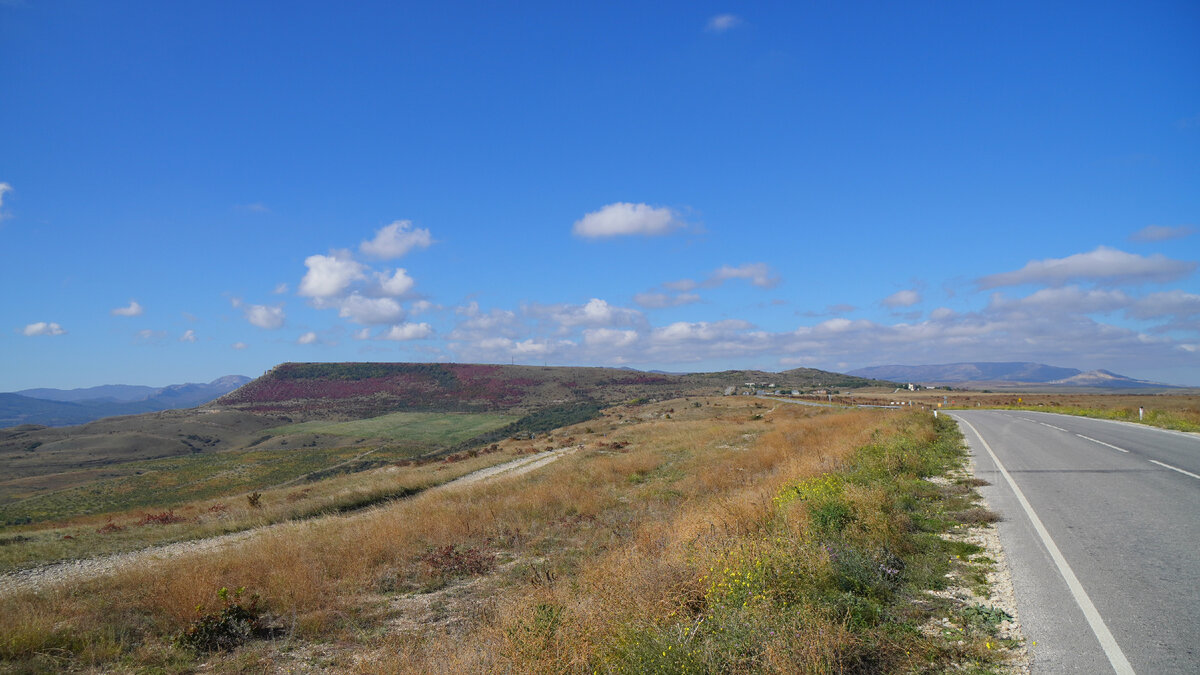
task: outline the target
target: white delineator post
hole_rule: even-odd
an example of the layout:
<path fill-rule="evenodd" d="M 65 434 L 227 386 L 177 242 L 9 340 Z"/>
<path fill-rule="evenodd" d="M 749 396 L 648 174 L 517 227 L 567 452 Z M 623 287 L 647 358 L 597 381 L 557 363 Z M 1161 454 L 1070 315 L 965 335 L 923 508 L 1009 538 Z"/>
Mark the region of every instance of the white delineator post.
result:
<path fill-rule="evenodd" d="M 1144 419 L 1144 407 L 1139 406 L 1139 421 L 1143 421 Z"/>

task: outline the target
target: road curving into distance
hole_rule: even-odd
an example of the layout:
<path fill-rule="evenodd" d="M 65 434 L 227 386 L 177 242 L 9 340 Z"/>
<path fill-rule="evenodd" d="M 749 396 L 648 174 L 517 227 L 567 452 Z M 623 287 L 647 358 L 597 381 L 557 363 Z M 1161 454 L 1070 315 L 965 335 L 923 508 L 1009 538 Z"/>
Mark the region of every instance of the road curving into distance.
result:
<path fill-rule="evenodd" d="M 992 483 L 979 490 L 990 506 L 1004 517 L 997 527 L 1009 561 L 1021 624 L 1030 646 L 1034 673 L 1200 673 L 1200 436 L 1111 421 L 1026 411 L 948 411 L 958 421 L 974 459 L 976 476 Z"/>

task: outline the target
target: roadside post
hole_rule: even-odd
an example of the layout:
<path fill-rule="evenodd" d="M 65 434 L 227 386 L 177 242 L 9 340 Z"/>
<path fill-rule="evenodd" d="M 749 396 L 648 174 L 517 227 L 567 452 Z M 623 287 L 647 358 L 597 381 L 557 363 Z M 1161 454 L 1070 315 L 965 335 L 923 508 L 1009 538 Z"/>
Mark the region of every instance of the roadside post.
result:
<path fill-rule="evenodd" d="M 1139 407 L 1139 421 L 1143 421 L 1144 417 L 1144 407 L 1140 406 Z"/>

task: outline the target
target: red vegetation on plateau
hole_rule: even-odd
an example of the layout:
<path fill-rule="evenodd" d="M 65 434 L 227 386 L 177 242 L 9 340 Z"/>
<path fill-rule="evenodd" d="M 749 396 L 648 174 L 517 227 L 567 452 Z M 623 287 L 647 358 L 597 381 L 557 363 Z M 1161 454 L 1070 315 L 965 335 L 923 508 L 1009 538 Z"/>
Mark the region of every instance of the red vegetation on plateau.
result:
<path fill-rule="evenodd" d="M 647 385 L 672 388 L 678 385 L 671 377 L 599 368 L 558 368 L 469 364 L 409 363 L 285 363 L 263 376 L 218 400 L 214 404 L 258 412 L 312 414 L 333 413 L 374 414 L 397 410 L 460 411 L 483 411 L 530 407 L 593 398 L 599 389 L 615 398 L 625 395 L 622 386 L 643 387 Z"/>

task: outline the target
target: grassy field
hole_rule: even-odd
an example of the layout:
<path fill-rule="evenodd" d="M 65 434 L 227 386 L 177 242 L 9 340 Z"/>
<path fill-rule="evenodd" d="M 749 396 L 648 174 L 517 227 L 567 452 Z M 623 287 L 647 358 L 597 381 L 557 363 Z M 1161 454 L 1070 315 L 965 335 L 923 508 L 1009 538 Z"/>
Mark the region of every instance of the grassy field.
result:
<path fill-rule="evenodd" d="M 934 408 L 941 404 L 948 408 L 962 409 L 979 407 L 1041 411 L 1127 421 L 1182 431 L 1200 431 L 1200 394 L 1138 394 L 1010 393 L 935 390 L 915 392 L 864 391 L 839 399 L 852 403 L 886 404 L 893 402 L 909 402 L 919 407 Z M 1139 420 L 1138 408 L 1145 409 L 1144 419 Z"/>
<path fill-rule="evenodd" d="M 0 523 L 59 521 L 79 517 L 138 509 L 168 508 L 191 501 L 233 494 L 285 482 L 340 463 L 365 452 L 362 448 L 322 449 L 297 449 L 288 450 L 238 451 L 196 455 L 132 463 L 127 467 L 134 475 L 95 480 L 86 485 L 34 496 L 0 507 Z"/>
<path fill-rule="evenodd" d="M 379 439 L 427 444 L 437 443 L 447 445 L 454 445 L 489 431 L 500 428 L 517 420 L 519 416 L 490 413 L 438 413 L 399 412 L 366 419 L 343 422 L 314 421 L 283 426 L 268 430 L 264 434 L 279 435 L 314 433 L 354 438 Z"/>
<path fill-rule="evenodd" d="M 374 418 L 343 423 L 309 422 L 264 430 L 251 449 L 200 453 L 149 460 L 131 461 L 95 469 L 77 470 L 0 482 L 0 527 L 53 521 L 140 508 L 166 508 L 192 501 L 266 488 L 285 482 L 318 476 L 360 455 L 363 461 L 341 469 L 359 471 L 414 456 L 432 449 L 452 446 L 515 421 L 517 416 L 493 414 L 396 413 Z M 343 447 L 330 447 L 322 438 L 342 439 Z"/>
<path fill-rule="evenodd" d="M 436 462 L 405 466 L 389 463 L 380 468 L 329 475 L 316 481 L 298 480 L 273 488 L 252 489 L 231 493 L 228 486 L 213 490 L 221 496 L 186 500 L 171 493 L 147 493 L 143 498 L 150 507 L 111 509 L 95 515 L 77 515 L 63 520 L 7 528 L 0 536 L 0 573 L 60 561 L 131 551 L 149 546 L 191 540 L 331 513 L 352 511 L 416 493 L 529 451 L 524 446 L 515 445 L 453 462 Z M 360 468 L 358 461 L 351 461 L 347 468 Z M 362 458 L 363 463 L 371 462 L 374 454 Z M 317 466 L 329 466 L 328 457 Z M 249 497 L 256 495 L 253 506 Z M 258 478 L 271 478 L 269 473 Z"/>
<path fill-rule="evenodd" d="M 1138 405 L 1120 405 L 1098 406 L 1085 403 L 1081 405 L 1061 405 L 1040 407 L 1023 405 L 1007 406 L 1012 409 L 1035 410 L 1039 411 L 1140 423 L 1160 428 L 1190 432 L 1200 432 L 1200 406 L 1196 405 L 1172 409 L 1160 406 L 1144 409 L 1140 415 Z"/>
<path fill-rule="evenodd" d="M 584 449 L 525 477 L 482 484 L 470 489 L 421 493 L 376 510 L 291 524 L 220 552 L 193 555 L 49 591 L 9 596 L 0 623 L 0 663 L 14 671 L 78 670 L 186 672 L 202 661 L 211 672 L 726 672 L 989 672 L 1005 660 L 994 610 L 928 593 L 959 579 L 979 580 L 988 563 L 977 549 L 939 536 L 974 521 L 970 488 L 963 484 L 934 485 L 921 477 L 941 474 L 963 462 L 961 439 L 952 423 L 915 412 L 830 410 L 717 398 L 624 407 L 508 452 L 520 453 L 571 442 Z"/>

